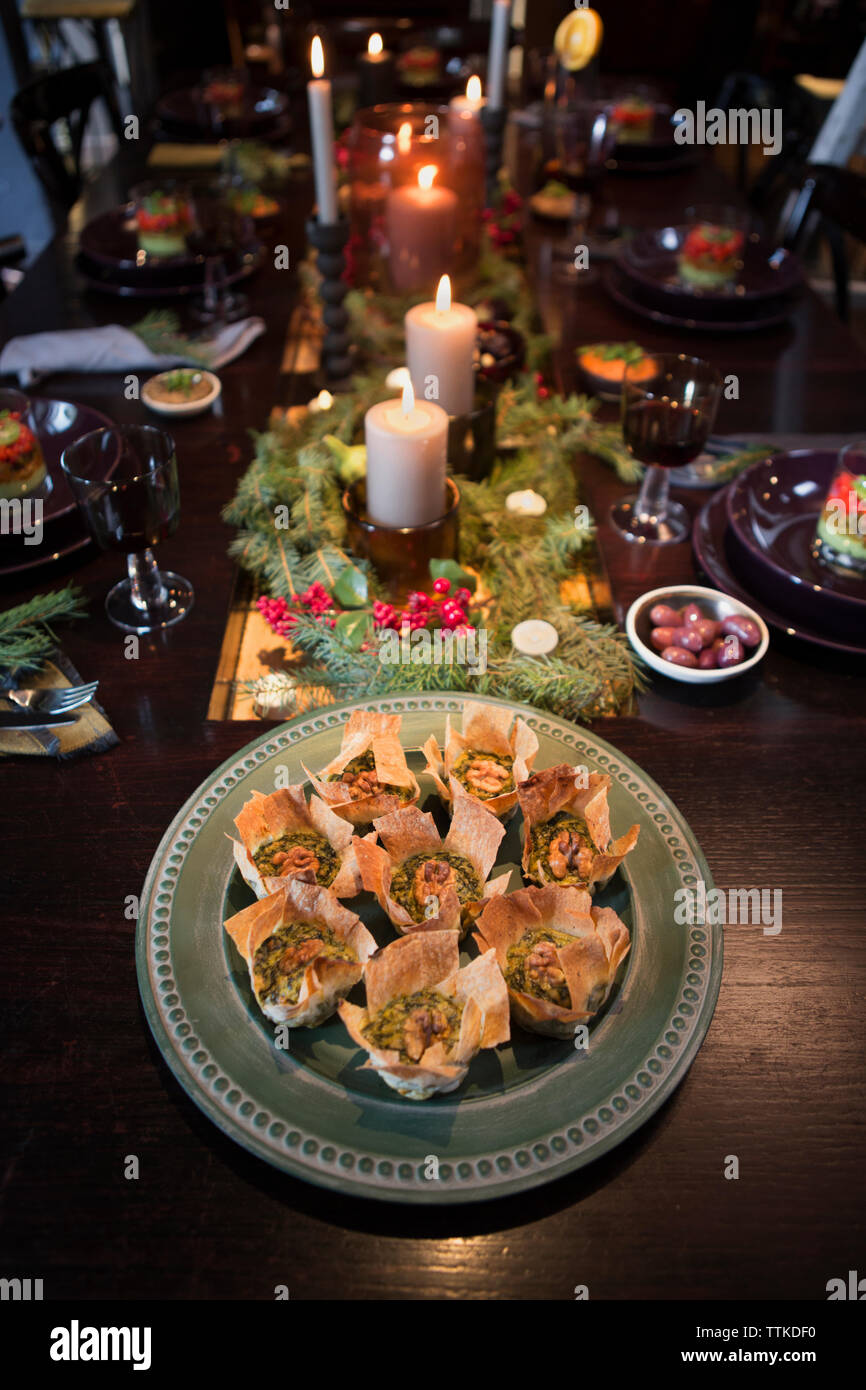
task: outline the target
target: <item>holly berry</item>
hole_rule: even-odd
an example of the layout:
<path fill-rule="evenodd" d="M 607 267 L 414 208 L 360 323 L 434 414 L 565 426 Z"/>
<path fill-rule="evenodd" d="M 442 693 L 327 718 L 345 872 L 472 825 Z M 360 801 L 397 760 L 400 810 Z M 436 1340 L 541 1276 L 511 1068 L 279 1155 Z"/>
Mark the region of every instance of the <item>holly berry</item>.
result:
<path fill-rule="evenodd" d="M 451 581 L 444 577 L 440 577 L 435 580 L 433 584 L 433 588 L 436 593 L 442 595 L 446 595 L 450 593 Z"/>

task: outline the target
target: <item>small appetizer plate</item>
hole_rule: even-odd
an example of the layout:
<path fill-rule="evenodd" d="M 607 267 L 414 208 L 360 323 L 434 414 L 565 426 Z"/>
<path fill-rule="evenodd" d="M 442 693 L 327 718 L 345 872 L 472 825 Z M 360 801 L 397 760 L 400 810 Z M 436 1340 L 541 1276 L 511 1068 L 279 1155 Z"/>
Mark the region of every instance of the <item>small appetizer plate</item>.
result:
<path fill-rule="evenodd" d="M 769 646 L 769 631 L 765 622 L 756 611 L 740 601 L 714 589 L 688 584 L 657 588 L 647 592 L 633 602 L 627 613 L 625 625 L 630 643 L 639 656 L 655 671 L 678 681 L 700 685 L 706 685 L 728 680 L 754 668 L 763 658 Z M 761 632 L 761 640 L 743 662 L 723 668 L 699 669 L 680 666 L 664 660 L 651 644 L 650 636 L 653 625 L 650 620 L 650 610 L 657 604 L 667 604 L 676 608 L 695 602 L 708 617 L 718 621 L 735 614 L 751 619 Z"/>
<path fill-rule="evenodd" d="M 191 416 L 199 414 L 211 408 L 221 394 L 221 381 L 215 374 L 204 369 L 179 368 L 167 370 L 148 379 L 141 388 L 141 399 L 147 407 L 156 413 L 167 416 Z M 190 384 L 181 384 L 181 377 Z M 203 392 L 201 386 L 207 386 Z"/>

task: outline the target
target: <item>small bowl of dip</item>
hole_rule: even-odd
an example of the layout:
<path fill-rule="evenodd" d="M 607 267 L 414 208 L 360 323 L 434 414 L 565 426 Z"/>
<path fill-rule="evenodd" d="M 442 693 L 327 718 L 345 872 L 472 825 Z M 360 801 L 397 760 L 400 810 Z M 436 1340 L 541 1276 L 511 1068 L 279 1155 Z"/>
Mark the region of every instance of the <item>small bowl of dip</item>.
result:
<path fill-rule="evenodd" d="M 200 368 L 173 368 L 160 373 L 148 379 L 141 388 L 141 398 L 148 408 L 159 414 L 169 416 L 188 416 L 200 414 L 212 406 L 221 394 L 221 382 L 214 373 Z"/>

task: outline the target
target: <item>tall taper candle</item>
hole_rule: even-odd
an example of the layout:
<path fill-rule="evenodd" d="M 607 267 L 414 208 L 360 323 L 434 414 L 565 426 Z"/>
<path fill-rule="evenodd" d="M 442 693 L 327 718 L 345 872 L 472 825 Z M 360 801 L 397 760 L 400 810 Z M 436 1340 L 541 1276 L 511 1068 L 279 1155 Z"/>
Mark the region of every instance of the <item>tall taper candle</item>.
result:
<path fill-rule="evenodd" d="M 338 211 L 331 86 L 330 80 L 324 79 L 324 57 L 321 39 L 318 35 L 313 38 L 311 48 L 311 66 L 314 78 L 307 85 L 315 186 L 319 222 L 330 225 L 338 222 Z"/>
<path fill-rule="evenodd" d="M 510 27 L 510 14 L 511 0 L 494 0 L 488 58 L 487 89 L 487 107 L 494 110 L 503 107 L 508 40 Z"/>

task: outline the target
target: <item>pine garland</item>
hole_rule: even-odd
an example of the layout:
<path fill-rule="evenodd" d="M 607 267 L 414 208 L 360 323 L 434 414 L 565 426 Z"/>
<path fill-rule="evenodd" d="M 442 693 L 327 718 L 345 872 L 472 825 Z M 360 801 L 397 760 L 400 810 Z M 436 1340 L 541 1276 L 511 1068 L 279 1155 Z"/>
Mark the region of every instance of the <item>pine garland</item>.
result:
<path fill-rule="evenodd" d="M 37 669 L 55 646 L 57 641 L 51 625 L 59 620 L 68 620 L 83 616 L 86 604 L 77 586 L 69 585 L 60 590 L 37 595 L 25 602 L 0 613 L 0 670 L 23 673 Z"/>

